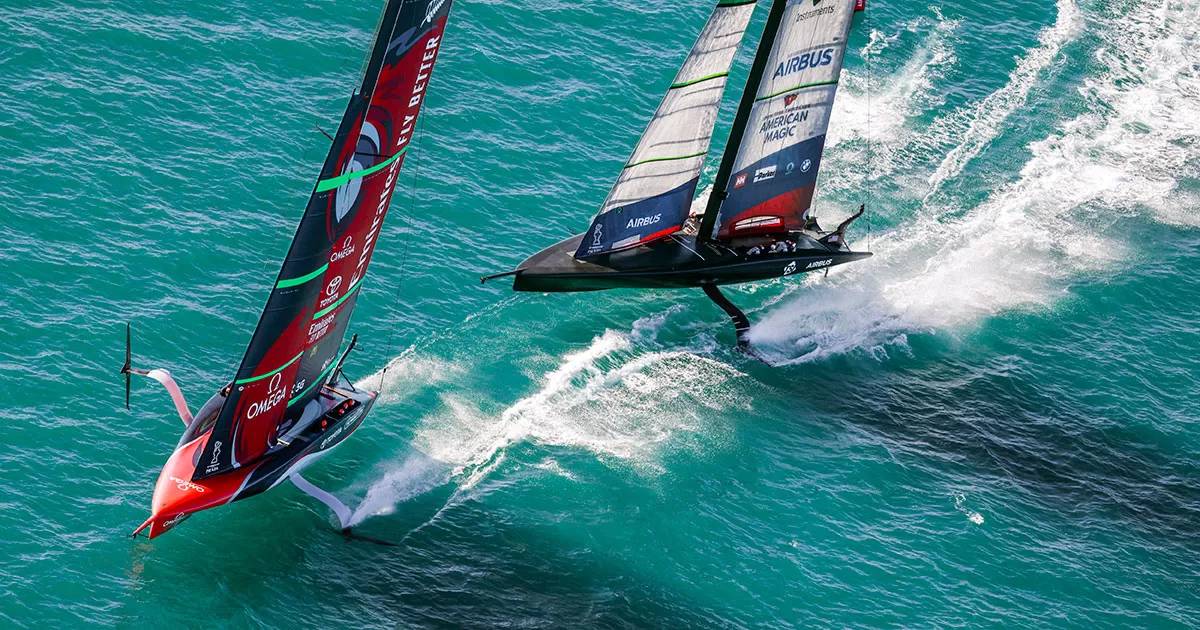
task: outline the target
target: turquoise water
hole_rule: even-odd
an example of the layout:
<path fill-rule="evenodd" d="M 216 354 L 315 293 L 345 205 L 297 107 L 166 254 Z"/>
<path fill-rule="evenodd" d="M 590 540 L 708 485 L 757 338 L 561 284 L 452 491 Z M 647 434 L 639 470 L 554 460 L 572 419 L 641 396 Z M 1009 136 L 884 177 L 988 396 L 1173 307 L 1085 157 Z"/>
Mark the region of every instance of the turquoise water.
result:
<path fill-rule="evenodd" d="M 1200 126 L 1200 4 L 1191 0 L 1082 0 L 873 4 L 871 22 L 857 25 L 818 204 L 830 224 L 867 198 L 874 212 L 853 238 L 877 257 L 821 276 L 742 287 L 730 293 L 757 321 L 752 337 L 772 367 L 739 356 L 724 316 L 697 291 L 518 297 L 476 280 L 585 227 L 712 4 L 651 0 L 598 3 L 461 1 L 454 12 L 422 128 L 353 326 L 363 339 L 349 369 L 385 396 L 362 430 L 308 474 L 355 507 L 360 532 L 403 543 L 398 549 L 343 542 L 324 508 L 289 487 L 197 517 L 154 543 L 125 537 L 146 517 L 154 479 L 182 430 L 161 390 L 137 382 L 132 413 L 121 408 L 122 323 L 133 320 L 138 364 L 172 369 L 195 406 L 231 377 L 328 146 L 314 126 L 335 127 L 377 18 L 378 3 L 104 2 L 6 1 L 0 4 L 0 229 L 5 285 L 1 291 L 0 626 L 445 626 L 760 627 L 811 626 L 1195 627 L 1200 624 L 1200 366 Z"/>

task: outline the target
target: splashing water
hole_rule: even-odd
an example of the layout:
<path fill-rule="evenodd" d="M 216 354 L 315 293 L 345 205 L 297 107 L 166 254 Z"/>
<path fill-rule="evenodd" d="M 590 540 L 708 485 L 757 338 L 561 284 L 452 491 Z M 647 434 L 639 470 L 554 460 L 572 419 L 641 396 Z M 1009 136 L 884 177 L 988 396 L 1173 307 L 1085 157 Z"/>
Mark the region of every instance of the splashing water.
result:
<path fill-rule="evenodd" d="M 951 116 L 940 119 L 939 123 L 944 129 L 937 132 L 944 136 L 958 136 L 963 139 L 942 161 L 930 178 L 927 199 L 938 192 L 944 183 L 961 174 L 968 163 L 978 157 L 1000 133 L 1002 126 L 1012 114 L 1027 103 L 1030 92 L 1037 83 L 1037 79 L 1059 56 L 1064 46 L 1078 34 L 1082 23 L 1080 11 L 1073 0 L 1057 0 L 1058 17 L 1055 24 L 1041 33 L 1039 46 L 1020 59 L 1004 87 L 985 98 L 975 106 Z"/>
<path fill-rule="evenodd" d="M 682 310 L 676 306 L 665 312 L 638 320 L 629 333 L 607 331 L 582 350 L 562 355 L 558 367 L 544 375 L 540 390 L 508 406 L 497 416 L 483 411 L 497 403 L 454 392 L 442 394 L 442 410 L 423 420 L 415 436 L 412 454 L 372 484 L 363 503 L 355 511 L 355 524 L 372 515 L 389 514 L 396 504 L 446 482 L 456 482 L 456 497 L 470 490 L 505 462 L 507 449 L 519 442 L 571 448 L 594 454 L 599 460 L 652 476 L 663 472 L 659 457 L 669 450 L 699 451 L 725 439 L 728 428 L 713 411 L 735 409 L 744 404 L 728 384 L 742 373 L 714 359 L 685 351 L 640 352 L 639 344 L 651 342 L 670 316 Z M 556 475 L 571 476 L 556 462 Z M 405 384 L 399 379 L 388 386 L 403 389 Z"/>
<path fill-rule="evenodd" d="M 966 517 L 968 521 L 975 525 L 979 526 L 985 524 L 985 519 L 983 515 L 966 507 L 966 496 L 962 493 L 955 493 L 954 498 L 955 508 Z"/>
<path fill-rule="evenodd" d="M 1100 31 L 1104 43 L 1094 55 L 1110 71 L 1087 81 L 1079 91 L 1089 104 L 1084 113 L 1062 124 L 1052 135 L 1030 145 L 1031 156 L 1012 183 L 1002 186 L 965 215 L 957 207 L 926 204 L 915 219 L 875 240 L 876 258 L 839 272 L 826 282 L 811 278 L 800 290 L 801 296 L 770 312 L 749 334 L 773 361 L 796 364 L 854 351 L 881 352 L 906 345 L 910 334 L 964 329 L 1002 311 L 1048 309 L 1067 292 L 1072 281 L 1088 273 L 1104 273 L 1132 255 L 1126 243 L 1105 233 L 1114 216 L 1147 210 L 1160 222 L 1197 224 L 1187 198 L 1172 197 L 1180 182 L 1197 177 L 1195 120 L 1200 118 L 1198 67 L 1180 52 L 1198 40 L 1198 7 L 1170 11 L 1164 6 L 1110 19 Z M 1007 85 L 963 114 L 951 114 L 947 120 L 968 116 L 976 121 L 956 151 L 939 165 L 930 181 L 932 191 L 960 173 L 965 162 L 979 155 L 1003 129 L 1003 121 L 1030 93 L 1025 85 L 1046 68 L 1079 28 L 1078 8 L 1070 1 L 1060 1 L 1058 22 L 1042 34 L 1040 46 L 1018 64 Z M 941 124 L 928 133 L 941 134 Z"/>

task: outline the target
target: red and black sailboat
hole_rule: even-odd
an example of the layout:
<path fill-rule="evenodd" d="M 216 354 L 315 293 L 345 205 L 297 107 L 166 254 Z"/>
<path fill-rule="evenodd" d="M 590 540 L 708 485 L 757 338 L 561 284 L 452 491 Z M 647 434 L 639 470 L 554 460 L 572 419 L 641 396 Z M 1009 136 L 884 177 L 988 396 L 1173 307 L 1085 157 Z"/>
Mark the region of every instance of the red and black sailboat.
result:
<path fill-rule="evenodd" d="M 389 0 L 385 6 L 361 85 L 352 96 L 260 320 L 234 378 L 193 415 L 169 372 L 132 368 L 128 334 L 125 373 L 127 392 L 131 373 L 150 377 L 166 386 L 187 428 L 154 487 L 151 516 L 136 531 L 156 538 L 195 513 L 258 494 L 286 480 L 333 508 L 345 528 L 351 513 L 338 500 L 299 477 L 299 468 L 310 458 L 337 446 L 361 425 L 379 393 L 357 389 L 343 373 L 343 365 L 358 338 L 345 345 L 345 335 L 380 234 L 440 50 L 452 0 Z"/>
<path fill-rule="evenodd" d="M 865 9 L 865 0 L 773 0 L 762 38 L 707 205 L 694 202 L 729 73 L 755 7 L 756 0 L 720 0 L 617 181 L 588 230 L 530 257 L 514 271 L 483 279 L 514 276 L 514 291 L 573 292 L 626 288 L 700 288 L 733 318 L 741 346 L 750 325 L 746 316 L 723 296 L 717 286 L 768 279 L 824 269 L 870 257 L 869 253 L 850 250 L 844 232 L 865 208 L 830 232 L 821 228 L 811 210 L 833 105 L 855 14 Z"/>

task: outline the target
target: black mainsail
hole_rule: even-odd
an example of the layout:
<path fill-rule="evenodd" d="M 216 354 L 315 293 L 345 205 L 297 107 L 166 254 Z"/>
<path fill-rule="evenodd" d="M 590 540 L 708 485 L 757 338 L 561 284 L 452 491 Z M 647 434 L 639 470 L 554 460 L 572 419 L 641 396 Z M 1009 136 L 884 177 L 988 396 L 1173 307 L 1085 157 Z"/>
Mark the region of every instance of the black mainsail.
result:
<path fill-rule="evenodd" d="M 258 460 L 275 446 L 281 429 L 305 420 L 306 410 L 333 375 L 346 332 L 423 105 L 425 92 L 436 62 L 452 0 L 389 0 L 384 10 L 360 89 L 351 97 L 315 187 L 263 313 L 192 477 L 198 480 L 227 472 Z"/>

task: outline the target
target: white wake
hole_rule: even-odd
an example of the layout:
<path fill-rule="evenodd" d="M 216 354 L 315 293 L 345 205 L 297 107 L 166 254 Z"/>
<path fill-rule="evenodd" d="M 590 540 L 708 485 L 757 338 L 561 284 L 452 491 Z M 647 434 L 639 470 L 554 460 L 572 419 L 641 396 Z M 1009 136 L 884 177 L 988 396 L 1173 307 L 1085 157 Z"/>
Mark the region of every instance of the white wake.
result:
<path fill-rule="evenodd" d="M 1194 52 L 1200 29 L 1200 9 L 1195 2 L 1147 3 L 1139 10 L 1091 18 L 1101 44 L 1093 54 L 1097 66 L 1108 69 L 1084 82 L 1079 92 L 1086 105 L 1083 113 L 1060 124 L 1051 135 L 1028 146 L 1031 155 L 1014 182 L 1001 186 L 974 208 L 929 204 L 912 220 L 874 240 L 875 259 L 837 272 L 827 282 L 813 277 L 779 308 L 775 308 L 752 329 L 750 338 L 780 362 L 803 362 L 852 351 L 887 352 L 889 348 L 904 348 L 911 333 L 961 330 L 1004 311 L 1052 308 L 1075 280 L 1089 273 L 1108 272 L 1135 254 L 1112 226 L 1123 216 L 1148 213 L 1157 220 L 1197 226 L 1196 198 L 1179 191 L 1180 182 L 1197 182 L 1200 68 Z M 1005 128 L 1003 122 L 1029 94 L 1028 84 L 1053 62 L 1070 37 L 1079 37 L 1083 18 L 1074 3 L 1060 0 L 1058 22 L 1041 35 L 1039 47 L 1019 62 L 1006 86 L 966 111 L 949 115 L 946 120 L 973 120 L 961 142 L 930 176 L 928 193 L 961 174 L 964 163 L 979 156 Z M 947 124 L 931 126 L 929 133 L 941 135 Z"/>
<path fill-rule="evenodd" d="M 719 419 L 744 404 L 729 382 L 742 376 L 736 369 L 697 352 L 647 350 L 662 324 L 679 309 L 673 309 L 637 321 L 630 332 L 606 331 L 586 347 L 563 355 L 555 367 L 543 375 L 537 391 L 508 405 L 472 390 L 447 391 L 441 395 L 441 406 L 422 419 L 412 445 L 416 451 L 372 484 L 363 503 L 355 510 L 354 523 L 375 515 L 390 513 L 402 501 L 451 481 L 456 487 L 452 504 L 506 461 L 508 451 L 516 444 L 562 447 L 592 454 L 597 460 L 648 476 L 662 472 L 661 458 L 668 452 L 687 451 L 699 452 L 727 438 L 731 427 Z M 558 463 L 545 463 L 544 468 L 568 476 Z"/>

